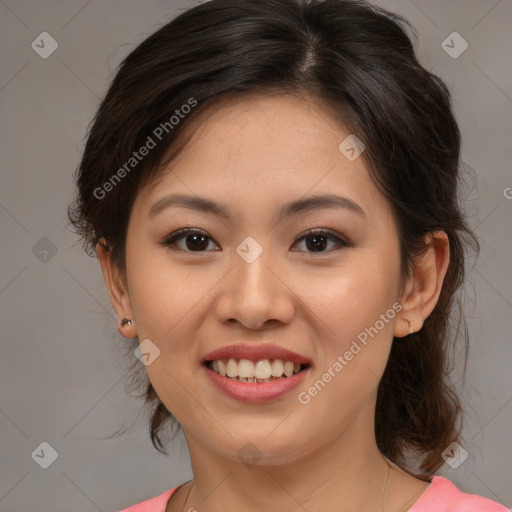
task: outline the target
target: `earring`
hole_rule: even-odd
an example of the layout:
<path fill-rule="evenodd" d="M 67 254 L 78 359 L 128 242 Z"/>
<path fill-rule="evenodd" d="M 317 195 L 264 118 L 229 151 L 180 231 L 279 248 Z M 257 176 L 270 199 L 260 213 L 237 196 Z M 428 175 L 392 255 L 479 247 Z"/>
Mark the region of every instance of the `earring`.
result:
<path fill-rule="evenodd" d="M 133 326 L 135 322 L 131 319 L 125 318 L 124 317 L 119 324 L 119 329 L 118 327 L 119 332 L 123 337 L 128 338 L 133 338 L 137 336 L 135 329 Z"/>
<path fill-rule="evenodd" d="M 411 327 L 411 322 L 407 319 L 405 320 L 408 322 L 409 326 L 409 334 L 413 334 L 413 331 Z"/>

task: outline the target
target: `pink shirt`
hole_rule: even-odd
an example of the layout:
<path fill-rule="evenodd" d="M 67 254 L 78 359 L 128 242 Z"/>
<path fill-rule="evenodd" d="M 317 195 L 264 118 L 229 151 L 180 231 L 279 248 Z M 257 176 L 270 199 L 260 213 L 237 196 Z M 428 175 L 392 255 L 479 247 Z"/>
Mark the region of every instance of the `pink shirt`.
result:
<path fill-rule="evenodd" d="M 406 512 L 511 512 L 512 510 L 490 499 L 476 495 L 462 492 L 449 480 L 440 476 L 433 476 L 430 485 L 411 508 Z M 155 497 L 132 506 L 119 512 L 164 512 L 171 495 L 181 486 L 177 486 Z"/>

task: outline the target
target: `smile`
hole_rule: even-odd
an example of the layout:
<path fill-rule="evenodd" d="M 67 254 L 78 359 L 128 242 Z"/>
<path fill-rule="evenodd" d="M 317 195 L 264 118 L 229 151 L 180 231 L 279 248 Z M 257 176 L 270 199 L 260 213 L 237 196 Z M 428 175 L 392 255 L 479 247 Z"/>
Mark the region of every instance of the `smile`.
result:
<path fill-rule="evenodd" d="M 280 359 L 271 359 L 267 358 L 254 361 L 248 359 L 223 358 L 205 362 L 209 369 L 220 375 L 240 382 L 253 383 L 264 383 L 285 378 L 289 378 L 305 369 L 308 365 Z"/>

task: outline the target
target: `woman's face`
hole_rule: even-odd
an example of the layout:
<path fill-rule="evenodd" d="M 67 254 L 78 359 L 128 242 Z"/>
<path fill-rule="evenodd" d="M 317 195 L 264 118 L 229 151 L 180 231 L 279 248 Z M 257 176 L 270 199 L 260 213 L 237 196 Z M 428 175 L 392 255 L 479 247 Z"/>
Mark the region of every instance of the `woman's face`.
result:
<path fill-rule="evenodd" d="M 387 361 L 400 308 L 399 301 L 400 264 L 397 231 L 389 203 L 371 181 L 362 158 L 350 149 L 350 140 L 339 146 L 350 134 L 336 123 L 323 107 L 303 102 L 293 96 L 255 97 L 226 104 L 208 116 L 203 116 L 189 145 L 164 173 L 136 196 L 128 228 L 126 252 L 126 282 L 138 336 L 150 358 L 146 370 L 159 397 L 183 427 L 189 443 L 232 460 L 256 458 L 271 465 L 292 462 L 335 442 L 342 434 L 367 440 L 374 435 L 374 412 L 377 388 Z M 285 361 L 309 363 L 305 370 L 292 377 L 281 377 L 266 384 L 239 382 L 208 369 L 204 361 L 212 351 L 241 344 L 243 348 L 220 354 L 232 373 L 257 371 L 262 376 L 285 371 Z M 165 245 L 171 234 L 186 227 L 201 233 L 186 234 Z M 188 203 L 171 202 L 170 197 L 178 194 L 192 198 Z M 219 211 L 199 207 L 195 200 L 215 204 Z M 290 350 L 297 355 L 281 354 L 279 349 Z M 328 234 L 306 234 L 324 229 Z M 215 369 L 220 372 L 223 364 L 217 363 Z"/>

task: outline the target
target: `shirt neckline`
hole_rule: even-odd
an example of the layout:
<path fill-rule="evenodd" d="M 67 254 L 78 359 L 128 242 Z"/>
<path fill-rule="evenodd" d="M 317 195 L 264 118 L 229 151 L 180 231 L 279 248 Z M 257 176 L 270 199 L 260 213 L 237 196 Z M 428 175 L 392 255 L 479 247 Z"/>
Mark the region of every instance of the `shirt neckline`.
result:
<path fill-rule="evenodd" d="M 426 494 L 433 488 L 435 481 L 437 481 L 438 476 L 432 476 L 429 484 L 420 495 L 416 501 L 408 508 L 406 512 L 414 512 L 414 508 L 419 505 L 421 505 L 424 500 Z"/>
<path fill-rule="evenodd" d="M 414 503 L 404 512 L 415 512 L 414 509 L 416 507 L 423 504 L 425 497 L 434 486 L 434 484 L 437 485 L 436 482 L 440 481 L 441 477 L 437 475 L 432 476 L 429 484 Z M 179 488 L 183 486 L 190 481 L 187 481 L 177 486 L 173 489 L 169 495 L 168 499 L 166 500 L 165 505 L 164 511 L 167 510 L 167 505 L 168 507 L 169 502 L 179 489 Z"/>

